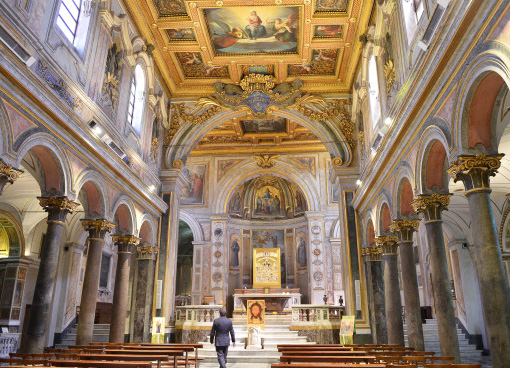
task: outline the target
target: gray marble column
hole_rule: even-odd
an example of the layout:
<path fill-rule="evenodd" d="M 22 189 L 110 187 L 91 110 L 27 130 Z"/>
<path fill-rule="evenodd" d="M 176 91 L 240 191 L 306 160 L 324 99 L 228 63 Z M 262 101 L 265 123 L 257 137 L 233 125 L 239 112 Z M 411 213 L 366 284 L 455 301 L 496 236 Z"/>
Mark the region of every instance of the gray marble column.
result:
<path fill-rule="evenodd" d="M 388 339 L 386 315 L 384 281 L 381 255 L 383 250 L 379 247 L 368 247 L 363 249 L 364 257 L 367 268 L 367 273 L 370 272 L 371 287 L 369 291 L 372 297 L 372 301 L 374 328 L 374 343 L 379 344 L 388 344 Z"/>
<path fill-rule="evenodd" d="M 441 212 L 447 208 L 451 194 L 443 194 L 435 193 L 433 194 L 422 194 L 417 197 L 412 204 L 416 213 L 422 213 L 424 217 L 430 258 L 432 290 L 437 321 L 440 345 L 442 355 L 455 357 L 454 362 L 460 363 L 460 355 L 456 322 L 447 261 L 442 225 Z"/>
<path fill-rule="evenodd" d="M 458 161 L 454 162 L 448 172 L 455 181 L 462 180 L 465 187 L 472 218 L 471 229 L 474 244 L 473 251 L 479 282 L 483 311 L 489 339 L 493 368 L 510 367 L 510 350 L 508 346 L 510 339 L 510 295 L 508 282 L 505 276 L 503 262 L 490 197 L 491 192 L 489 178 L 495 175 L 500 165 L 502 154 L 489 156 L 481 154 L 476 156 L 460 156 Z"/>
<path fill-rule="evenodd" d="M 150 342 L 149 337 L 153 300 L 154 287 L 155 269 L 155 263 L 159 248 L 148 246 L 137 247 L 137 274 L 135 299 L 134 318 L 133 342 Z"/>
<path fill-rule="evenodd" d="M 139 243 L 140 239 L 132 235 L 114 235 L 113 239 L 118 248 L 118 254 L 116 274 L 112 310 L 112 320 L 110 328 L 110 335 L 109 342 L 118 343 L 124 343 L 125 327 L 127 312 L 127 310 L 131 256 L 134 247 Z"/>
<path fill-rule="evenodd" d="M 376 243 L 382 250 L 382 259 L 384 263 L 384 286 L 385 294 L 386 316 L 388 340 L 388 344 L 396 344 L 400 346 L 405 346 L 404 341 L 401 300 L 399 283 L 397 253 L 398 245 L 396 236 L 380 236 L 376 238 Z"/>
<path fill-rule="evenodd" d="M 413 233 L 418 227 L 420 220 L 403 219 L 405 220 L 394 220 L 390 226 L 390 230 L 397 235 L 399 245 L 400 259 L 405 306 L 405 317 L 409 342 L 409 346 L 414 348 L 419 351 L 425 351 L 424 342 L 420 303 L 416 269 L 414 258 L 413 243 Z"/>
<path fill-rule="evenodd" d="M 41 206 L 48 213 L 47 230 L 41 249 L 41 255 L 40 262 L 27 329 L 25 343 L 20 350 L 25 353 L 42 353 L 45 347 L 47 326 L 53 294 L 55 277 L 56 275 L 61 242 L 67 214 L 76 210 L 78 204 L 66 197 L 38 197 Z"/>
<path fill-rule="evenodd" d="M 110 232 L 114 229 L 115 225 L 104 219 L 83 219 L 82 222 L 83 227 L 89 232 L 88 241 L 88 248 L 87 261 L 81 296 L 79 321 L 78 325 L 76 345 L 88 345 L 92 340 L 97 299 L 97 294 L 99 285 L 103 246 L 106 233 Z"/>
<path fill-rule="evenodd" d="M 10 165 L 4 163 L 0 161 L 0 195 L 1 195 L 6 184 L 8 183 L 12 184 L 17 180 L 19 176 L 22 171 L 17 169 L 15 169 Z"/>

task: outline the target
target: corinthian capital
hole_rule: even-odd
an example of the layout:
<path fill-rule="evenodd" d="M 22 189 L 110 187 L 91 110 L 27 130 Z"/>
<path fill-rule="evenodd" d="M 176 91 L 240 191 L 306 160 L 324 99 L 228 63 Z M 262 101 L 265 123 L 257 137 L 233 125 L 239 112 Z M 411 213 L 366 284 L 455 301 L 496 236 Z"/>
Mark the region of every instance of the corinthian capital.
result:
<path fill-rule="evenodd" d="M 89 238 L 104 239 L 107 232 L 112 232 L 116 225 L 110 222 L 105 219 L 81 219 L 82 225 L 86 231 L 89 231 Z"/>
<path fill-rule="evenodd" d="M 452 194 L 443 194 L 435 193 L 433 194 L 421 194 L 416 197 L 412 203 L 413 208 L 416 213 L 423 213 L 424 217 L 426 221 L 433 221 L 441 219 L 441 212 L 447 209 Z"/>
<path fill-rule="evenodd" d="M 447 172 L 455 182 L 462 180 L 464 184 L 467 194 L 474 191 L 490 191 L 490 176 L 495 176 L 501 164 L 501 160 L 504 154 L 489 155 L 483 154 L 479 154 L 477 155 L 469 155 L 459 156 L 457 161 L 453 162 Z"/>
<path fill-rule="evenodd" d="M 419 225 L 420 219 L 397 219 L 390 224 L 389 228 L 392 233 L 396 234 L 399 242 L 412 242 L 413 238 L 413 233 L 417 230 Z"/>
<path fill-rule="evenodd" d="M 8 183 L 12 184 L 18 179 L 20 174 L 23 171 L 15 169 L 10 165 L 4 163 L 0 161 L 0 195 L 3 190 L 4 186 Z"/>
<path fill-rule="evenodd" d="M 133 235 L 115 235 L 112 237 L 115 244 L 117 245 L 118 249 L 118 253 L 131 253 L 134 247 L 139 244 L 140 240 L 141 239 Z"/>
<path fill-rule="evenodd" d="M 378 246 L 382 249 L 382 254 L 383 256 L 388 255 L 396 255 L 398 246 L 397 240 L 397 236 L 380 236 L 375 238 L 376 244 Z"/>
<path fill-rule="evenodd" d="M 48 221 L 53 221 L 64 222 L 67 214 L 75 211 L 80 204 L 63 196 L 60 197 L 37 197 L 40 203 L 40 205 L 48 214 Z"/>

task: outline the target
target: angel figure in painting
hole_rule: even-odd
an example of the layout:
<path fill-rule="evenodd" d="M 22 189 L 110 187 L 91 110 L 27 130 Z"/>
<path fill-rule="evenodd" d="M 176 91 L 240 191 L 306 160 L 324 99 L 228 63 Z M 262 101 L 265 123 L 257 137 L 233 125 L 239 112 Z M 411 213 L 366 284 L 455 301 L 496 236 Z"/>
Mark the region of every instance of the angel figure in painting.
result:
<path fill-rule="evenodd" d="M 219 20 L 214 20 L 211 24 L 211 30 L 213 37 L 213 42 L 215 46 L 220 49 L 229 47 L 235 44 L 240 39 L 249 37 L 248 36 L 245 31 L 238 27 L 232 27 L 228 24 Z"/>
<path fill-rule="evenodd" d="M 297 42 L 297 35 L 296 37 L 297 30 L 296 26 L 297 22 L 297 13 L 293 13 L 284 20 L 278 17 L 274 18 L 270 18 L 266 20 L 272 32 L 274 37 L 278 40 L 282 42 Z"/>

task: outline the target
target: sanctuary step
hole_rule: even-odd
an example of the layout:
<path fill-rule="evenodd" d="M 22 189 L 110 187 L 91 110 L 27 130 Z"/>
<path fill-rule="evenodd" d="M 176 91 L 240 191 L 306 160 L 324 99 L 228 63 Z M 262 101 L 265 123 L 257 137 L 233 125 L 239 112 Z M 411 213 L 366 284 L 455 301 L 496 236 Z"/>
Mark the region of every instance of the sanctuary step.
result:
<path fill-rule="evenodd" d="M 299 344 L 315 344 L 315 342 L 308 342 L 306 336 L 298 336 L 298 331 L 290 331 L 291 316 L 273 315 L 266 315 L 266 323 L 265 328 L 261 334 L 263 345 L 263 349 L 257 350 L 245 350 L 245 345 L 247 338 L 247 331 L 246 318 L 234 317 L 233 322 L 236 339 L 236 348 L 230 347 L 228 353 L 228 368 L 269 368 L 272 363 L 278 363 L 280 354 L 277 350 L 277 345 L 283 343 L 290 344 L 294 343 Z M 203 348 L 199 350 L 199 357 L 204 358 L 199 364 L 199 368 L 210 368 L 218 366 L 216 351 L 214 345 L 206 341 Z"/>
<path fill-rule="evenodd" d="M 425 324 L 423 324 L 424 342 L 426 351 L 434 351 L 438 356 L 440 353 L 440 347 L 437 320 L 435 319 L 427 319 Z M 459 343 L 459 347 L 462 363 L 478 363 L 483 351 L 476 349 L 476 345 L 470 344 L 461 329 L 457 329 Z M 404 323 L 404 337 L 406 346 L 408 346 L 408 340 L 407 327 Z"/>
<path fill-rule="evenodd" d="M 95 324 L 93 332 L 92 342 L 105 343 L 109 341 L 110 324 Z M 69 333 L 65 335 L 63 339 L 61 344 L 56 344 L 55 347 L 58 348 L 64 348 L 70 345 L 76 345 L 77 329 L 77 325 L 71 329 Z"/>

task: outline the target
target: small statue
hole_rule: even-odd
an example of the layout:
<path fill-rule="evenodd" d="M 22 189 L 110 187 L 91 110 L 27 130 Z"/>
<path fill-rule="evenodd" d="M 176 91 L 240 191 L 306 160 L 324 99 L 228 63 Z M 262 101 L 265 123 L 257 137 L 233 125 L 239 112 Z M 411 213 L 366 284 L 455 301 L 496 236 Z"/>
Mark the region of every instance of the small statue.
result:
<path fill-rule="evenodd" d="M 328 299 L 327 295 L 325 294 L 323 298 L 324 304 L 327 305 Z"/>
<path fill-rule="evenodd" d="M 343 301 L 343 297 L 344 296 L 340 295 L 339 300 L 339 305 L 342 306 L 343 306 L 344 300 Z"/>

